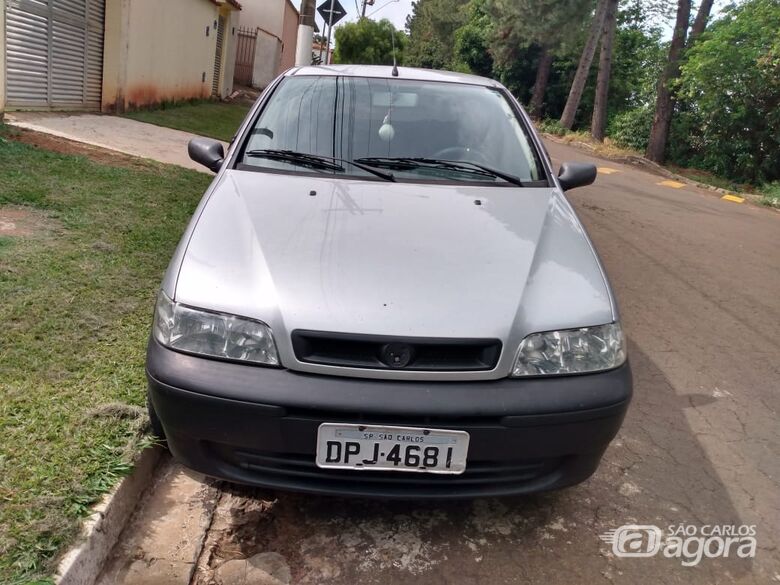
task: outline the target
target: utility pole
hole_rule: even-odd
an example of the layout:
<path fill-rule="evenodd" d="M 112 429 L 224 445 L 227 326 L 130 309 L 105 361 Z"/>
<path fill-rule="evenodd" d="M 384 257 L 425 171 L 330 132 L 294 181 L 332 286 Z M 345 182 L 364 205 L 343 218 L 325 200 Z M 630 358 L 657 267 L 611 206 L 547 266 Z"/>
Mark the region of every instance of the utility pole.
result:
<path fill-rule="evenodd" d="M 300 12 L 296 51 L 296 66 L 307 66 L 312 64 L 312 54 L 315 20 L 316 0 L 302 0 Z"/>
<path fill-rule="evenodd" d="M 335 0 L 331 0 L 330 6 L 328 26 L 327 46 L 326 59 L 326 65 L 329 65 L 331 61 L 331 43 L 333 20 L 333 13 Z"/>
<path fill-rule="evenodd" d="M 375 0 L 362 0 L 362 3 L 361 18 L 365 18 L 366 16 L 366 12 L 368 4 L 369 5 L 373 6 Z"/>

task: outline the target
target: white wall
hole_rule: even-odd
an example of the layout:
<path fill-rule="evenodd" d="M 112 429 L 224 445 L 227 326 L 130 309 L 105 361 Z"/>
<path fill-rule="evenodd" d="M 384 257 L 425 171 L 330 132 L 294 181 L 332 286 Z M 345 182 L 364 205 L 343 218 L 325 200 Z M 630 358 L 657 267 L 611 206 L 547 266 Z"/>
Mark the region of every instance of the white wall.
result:
<path fill-rule="evenodd" d="M 220 85 L 220 97 L 224 98 L 230 95 L 233 91 L 233 81 L 235 70 L 237 46 L 237 32 L 239 27 L 240 17 L 240 11 L 231 10 L 228 16 L 226 26 L 224 43 L 222 71 L 222 81 Z"/>
<path fill-rule="evenodd" d="M 288 0 L 241 0 L 242 9 L 240 19 L 240 23 L 243 28 L 260 29 L 260 35 L 276 37 L 281 43 L 279 47 L 267 40 L 262 43 L 259 35 L 255 59 L 253 86 L 263 88 L 282 71 L 294 66 L 298 25 L 298 11 L 294 4 Z M 271 63 L 275 64 L 273 70 L 269 69 Z"/>
<path fill-rule="evenodd" d="M 125 97 L 129 107 L 154 103 L 164 100 L 173 100 L 197 97 L 208 97 L 211 93 L 216 45 L 214 22 L 218 16 L 218 8 L 208 0 L 130 0 L 130 24 L 128 37 L 127 74 Z"/>
<path fill-rule="evenodd" d="M 258 30 L 252 80 L 252 86 L 256 88 L 263 89 L 269 85 L 277 75 L 281 58 L 281 54 L 282 42 L 277 38 L 267 33 L 262 30 Z"/>
<path fill-rule="evenodd" d="M 240 19 L 240 23 L 242 27 L 254 29 L 259 27 L 281 39 L 284 34 L 284 16 L 286 0 L 241 0 L 242 7 Z"/>
<path fill-rule="evenodd" d="M 236 36 L 232 34 L 237 17 L 229 4 L 218 6 L 210 0 L 107 0 L 106 13 L 106 39 L 104 52 L 103 110 L 108 111 L 121 111 L 171 101 L 211 97 L 217 37 L 214 25 L 221 13 L 227 17 L 224 41 L 221 73 L 220 94 L 223 98 L 231 91 L 235 54 Z"/>

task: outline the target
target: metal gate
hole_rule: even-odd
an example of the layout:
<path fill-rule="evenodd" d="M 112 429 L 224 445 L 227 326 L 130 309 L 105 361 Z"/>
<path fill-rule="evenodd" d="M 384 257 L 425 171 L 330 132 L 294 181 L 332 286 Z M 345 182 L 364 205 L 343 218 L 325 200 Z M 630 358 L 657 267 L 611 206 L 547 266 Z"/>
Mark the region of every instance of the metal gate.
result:
<path fill-rule="evenodd" d="M 223 52 L 225 28 L 225 17 L 220 16 L 218 21 L 216 45 L 216 49 L 214 71 L 214 75 L 212 87 L 212 95 L 219 96 Z"/>
<path fill-rule="evenodd" d="M 6 94 L 8 107 L 68 109 L 101 109 L 105 0 L 6 0 Z"/>
<path fill-rule="evenodd" d="M 256 45 L 258 34 L 257 29 L 241 28 L 237 32 L 237 41 L 236 60 L 234 76 L 234 82 L 239 85 L 248 86 L 252 85 L 252 80 L 255 58 Z"/>

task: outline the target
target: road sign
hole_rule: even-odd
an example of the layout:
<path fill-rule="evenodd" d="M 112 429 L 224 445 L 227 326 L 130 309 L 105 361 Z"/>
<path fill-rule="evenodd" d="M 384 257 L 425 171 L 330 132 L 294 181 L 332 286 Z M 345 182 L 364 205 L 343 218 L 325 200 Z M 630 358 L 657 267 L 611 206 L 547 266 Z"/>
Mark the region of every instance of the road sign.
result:
<path fill-rule="evenodd" d="M 338 0 L 326 0 L 317 9 L 319 13 L 323 18 L 326 25 L 334 25 L 344 18 L 347 14 L 345 10 Z"/>

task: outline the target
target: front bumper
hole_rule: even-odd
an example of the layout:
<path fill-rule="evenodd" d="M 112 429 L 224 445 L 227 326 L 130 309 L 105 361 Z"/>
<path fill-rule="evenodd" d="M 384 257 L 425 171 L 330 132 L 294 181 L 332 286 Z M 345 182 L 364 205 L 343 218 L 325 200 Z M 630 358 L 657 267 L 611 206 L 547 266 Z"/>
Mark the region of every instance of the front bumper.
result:
<path fill-rule="evenodd" d="M 621 425 L 633 391 L 629 364 L 608 372 L 566 377 L 460 382 L 415 382 L 333 377 L 209 360 L 174 352 L 150 340 L 147 358 L 147 374 L 151 401 L 164 428 L 171 452 L 188 467 L 217 478 L 276 489 L 358 496 L 450 498 L 506 495 L 555 489 L 582 482 L 596 470 L 602 454 Z M 463 430 L 471 435 L 466 473 L 458 476 L 368 471 L 325 470 L 316 467 L 314 460 L 317 430 L 322 422 L 377 424 Z"/>

